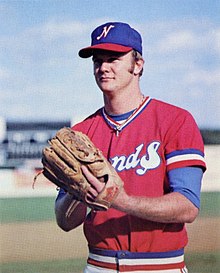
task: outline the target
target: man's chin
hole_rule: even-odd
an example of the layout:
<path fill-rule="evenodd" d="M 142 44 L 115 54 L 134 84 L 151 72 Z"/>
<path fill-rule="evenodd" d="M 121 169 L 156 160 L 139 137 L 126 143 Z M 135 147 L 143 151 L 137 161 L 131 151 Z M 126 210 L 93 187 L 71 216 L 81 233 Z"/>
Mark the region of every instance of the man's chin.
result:
<path fill-rule="evenodd" d="M 110 93 L 114 91 L 114 88 L 113 88 L 108 85 L 109 86 L 102 84 L 100 85 L 99 86 L 100 90 L 104 93 Z"/>

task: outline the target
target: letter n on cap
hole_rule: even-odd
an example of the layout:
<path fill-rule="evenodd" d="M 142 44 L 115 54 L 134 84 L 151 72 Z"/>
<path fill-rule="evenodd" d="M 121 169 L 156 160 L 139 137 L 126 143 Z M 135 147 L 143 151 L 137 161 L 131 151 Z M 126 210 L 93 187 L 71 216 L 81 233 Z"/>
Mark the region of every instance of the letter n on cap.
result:
<path fill-rule="evenodd" d="M 99 36 L 95 39 L 100 40 L 103 36 L 105 38 L 108 34 L 111 29 L 114 28 L 114 25 L 111 25 L 103 27 L 103 30 L 100 36 Z"/>

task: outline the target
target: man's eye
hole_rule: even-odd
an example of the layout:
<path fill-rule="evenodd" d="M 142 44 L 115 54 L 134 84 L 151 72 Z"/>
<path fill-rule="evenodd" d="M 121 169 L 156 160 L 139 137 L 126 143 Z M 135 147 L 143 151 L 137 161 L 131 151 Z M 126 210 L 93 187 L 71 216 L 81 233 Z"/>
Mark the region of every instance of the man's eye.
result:
<path fill-rule="evenodd" d="M 112 58 L 108 59 L 109 64 L 110 63 L 113 62 L 117 60 L 117 58 Z"/>
<path fill-rule="evenodd" d="M 101 60 L 95 59 L 93 61 L 94 65 L 100 65 L 101 64 Z"/>
<path fill-rule="evenodd" d="M 109 58 L 105 60 L 99 59 L 95 59 L 94 57 L 93 62 L 95 66 L 98 66 L 102 65 L 103 62 L 110 63 L 112 63 L 120 59 L 116 57 L 112 57 L 110 58 Z"/>

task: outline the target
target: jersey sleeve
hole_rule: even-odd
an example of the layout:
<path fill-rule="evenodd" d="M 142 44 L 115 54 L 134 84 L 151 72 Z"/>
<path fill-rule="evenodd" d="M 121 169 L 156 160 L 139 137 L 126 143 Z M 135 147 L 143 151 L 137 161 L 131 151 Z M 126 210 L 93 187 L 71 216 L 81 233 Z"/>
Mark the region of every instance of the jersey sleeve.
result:
<path fill-rule="evenodd" d="M 182 168 L 174 169 L 168 172 L 168 178 L 171 192 L 178 192 L 185 196 L 188 200 L 189 200 L 198 208 L 200 208 L 200 199 L 201 185 L 203 174 L 203 172 L 201 168 L 195 167 L 186 167 Z"/>
<path fill-rule="evenodd" d="M 176 114 L 175 119 L 171 125 L 166 136 L 165 145 L 165 157 L 166 161 L 167 171 L 177 168 L 193 166 L 201 167 L 205 172 L 206 166 L 204 156 L 204 145 L 202 137 L 198 127 L 194 119 L 191 114 L 184 110 L 179 112 L 181 113 Z"/>
<path fill-rule="evenodd" d="M 59 190 L 55 201 L 59 200 L 60 199 L 64 196 L 65 196 L 67 192 L 65 191 L 61 188 Z"/>

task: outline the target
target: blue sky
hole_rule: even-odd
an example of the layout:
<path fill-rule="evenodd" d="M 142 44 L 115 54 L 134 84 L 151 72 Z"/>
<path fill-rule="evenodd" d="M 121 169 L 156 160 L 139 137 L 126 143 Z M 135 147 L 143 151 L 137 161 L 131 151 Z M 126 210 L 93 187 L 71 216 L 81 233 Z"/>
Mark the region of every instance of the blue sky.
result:
<path fill-rule="evenodd" d="M 109 1 L 101 0 L 52 1 L 46 0 L 40 1 L 5 1 L 0 0 L 0 45 L 1 49 L 0 58 L 0 116 L 9 120 L 57 120 L 70 119 L 74 122 L 85 117 L 103 105 L 102 95 L 95 83 L 92 72 L 92 64 L 91 59 L 82 59 L 78 57 L 78 49 L 90 45 L 90 33 L 97 26 L 108 21 L 125 21 L 142 33 L 145 63 L 144 73 L 141 79 L 141 88 L 143 93 L 187 109 L 193 114 L 199 126 L 203 128 L 220 128 L 220 24 L 219 20 L 220 8 L 220 1 L 214 0 L 135 0 L 113 0 Z"/>

